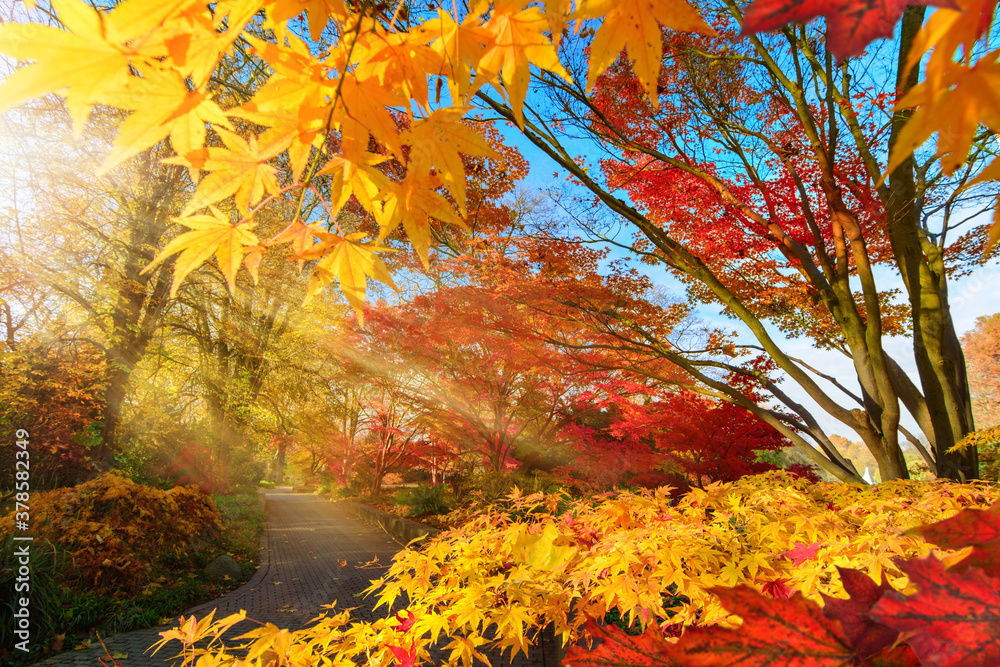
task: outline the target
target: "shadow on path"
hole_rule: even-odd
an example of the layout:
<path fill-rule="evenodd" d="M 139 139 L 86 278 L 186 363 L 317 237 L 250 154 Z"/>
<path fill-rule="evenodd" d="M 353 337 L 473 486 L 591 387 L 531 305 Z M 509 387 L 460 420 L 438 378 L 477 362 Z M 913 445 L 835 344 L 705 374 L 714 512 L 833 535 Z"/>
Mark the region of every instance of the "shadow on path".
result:
<path fill-rule="evenodd" d="M 321 605 L 337 601 L 337 610 L 355 607 L 349 618 L 370 621 L 392 615 L 384 606 L 375 612 L 376 594 L 363 598 L 360 593 L 385 572 L 393 556 L 404 547 L 381 529 L 367 523 L 333 503 L 313 495 L 291 494 L 288 489 L 278 488 L 265 492 L 267 526 L 262 540 L 260 566 L 247 584 L 221 598 L 189 609 L 182 615 L 202 618 L 216 607 L 216 619 L 245 609 L 249 618 L 292 630 L 301 628 L 323 611 Z M 118 634 L 104 640 L 111 652 L 127 654 L 128 658 L 118 659 L 123 667 L 165 667 L 174 663 L 171 657 L 180 651 L 180 642 L 170 642 L 154 656 L 146 652 L 168 625 Z M 96 641 L 91 648 L 59 654 L 36 664 L 63 667 L 100 667 L 99 658 L 106 654 Z M 493 665 L 520 667 L 557 665 L 550 641 L 544 649 L 535 649 L 527 660 L 522 654 L 511 663 L 508 651 L 504 660 L 497 651 L 487 654 Z M 248 620 L 237 625 L 223 637 L 229 640 L 258 626 Z M 446 663 L 440 651 L 434 651 L 436 664 Z M 394 610 L 404 606 L 398 602 Z"/>

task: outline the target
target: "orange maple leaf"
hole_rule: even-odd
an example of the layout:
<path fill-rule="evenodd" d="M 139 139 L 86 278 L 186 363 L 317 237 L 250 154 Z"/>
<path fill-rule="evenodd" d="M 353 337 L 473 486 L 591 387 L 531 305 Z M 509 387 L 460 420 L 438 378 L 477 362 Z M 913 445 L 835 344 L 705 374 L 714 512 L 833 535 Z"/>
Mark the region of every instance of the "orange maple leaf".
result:
<path fill-rule="evenodd" d="M 243 258 L 244 246 L 254 246 L 258 244 L 258 239 L 250 230 L 253 226 L 253 222 L 247 221 L 234 225 L 216 208 L 209 206 L 210 215 L 197 215 L 174 219 L 179 223 L 191 229 L 170 242 L 142 272 L 148 272 L 168 257 L 180 253 L 175 265 L 170 297 L 174 297 L 180 284 L 187 275 L 214 254 L 218 258 L 219 267 L 226 278 L 230 291 L 235 290 L 235 275 Z"/>
<path fill-rule="evenodd" d="M 549 22 L 538 7 L 525 7 L 514 0 L 500 0 L 494 3 L 492 14 L 483 27 L 492 38 L 481 57 L 473 89 L 485 82 L 496 82 L 498 75 L 503 76 L 503 87 L 509 96 L 511 107 L 518 125 L 523 128 L 523 105 L 531 79 L 530 64 L 545 69 L 570 82 L 571 78 L 559 60 L 554 45 L 545 33 L 549 28 Z"/>
<path fill-rule="evenodd" d="M 267 146 L 262 150 L 258 148 L 257 138 L 252 136 L 247 141 L 235 134 L 222 128 L 216 128 L 227 148 L 209 147 L 191 151 L 184 155 L 166 159 L 164 163 L 184 165 L 192 169 L 212 171 L 210 175 L 202 179 L 192 197 L 185 206 L 182 215 L 186 215 L 233 195 L 238 209 L 246 215 L 250 207 L 261 199 L 265 192 L 273 193 L 277 191 L 276 169 L 266 162 L 282 151 L 280 146 Z"/>
<path fill-rule="evenodd" d="M 617 59 L 623 49 L 627 47 L 629 57 L 634 63 L 634 71 L 653 103 L 657 105 L 657 85 L 662 57 L 662 41 L 660 29 L 656 22 L 648 20 L 651 15 L 663 26 L 674 30 L 694 32 L 707 35 L 714 35 L 715 31 L 705 23 L 694 8 L 684 0 L 580 0 L 573 18 L 588 18 L 605 17 L 592 42 L 588 75 L 587 92 L 591 90 L 598 76 Z"/>

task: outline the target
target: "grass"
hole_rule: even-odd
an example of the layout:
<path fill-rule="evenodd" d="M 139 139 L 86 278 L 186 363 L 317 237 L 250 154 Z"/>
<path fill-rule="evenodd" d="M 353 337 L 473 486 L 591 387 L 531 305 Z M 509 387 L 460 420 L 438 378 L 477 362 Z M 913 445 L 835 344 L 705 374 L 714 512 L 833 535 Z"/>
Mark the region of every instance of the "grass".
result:
<path fill-rule="evenodd" d="M 226 495 L 212 496 L 222 517 L 223 529 L 219 544 L 221 553 L 228 553 L 243 568 L 245 580 L 250 578 L 258 562 L 260 539 L 265 527 L 267 516 L 259 507 L 258 495 L 254 494 Z"/>
<path fill-rule="evenodd" d="M 96 632 L 104 637 L 123 632 L 173 623 L 182 612 L 193 606 L 219 597 L 247 582 L 258 564 L 260 538 L 266 523 L 266 514 L 260 509 L 257 495 L 244 493 L 231 495 L 213 495 L 220 514 L 223 526 L 220 538 L 197 553 L 189 553 L 186 558 L 173 558 L 160 563 L 150 583 L 136 596 L 88 591 L 75 591 L 59 585 L 57 575 L 53 577 L 56 585 L 50 587 L 51 611 L 46 628 L 33 624 L 32 646 L 35 650 L 27 654 L 0 646 L 0 662 L 20 665 L 46 658 L 58 652 L 72 649 L 92 641 L 96 644 Z M 203 575 L 203 567 L 222 554 L 229 555 L 240 565 L 242 572 L 240 579 L 218 583 L 207 580 Z"/>

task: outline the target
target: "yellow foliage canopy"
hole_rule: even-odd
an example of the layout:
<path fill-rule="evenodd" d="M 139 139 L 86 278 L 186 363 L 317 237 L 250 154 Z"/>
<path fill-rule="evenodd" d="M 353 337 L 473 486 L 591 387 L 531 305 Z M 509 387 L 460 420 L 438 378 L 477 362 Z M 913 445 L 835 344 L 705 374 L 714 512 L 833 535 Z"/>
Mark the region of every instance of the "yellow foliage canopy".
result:
<path fill-rule="evenodd" d="M 360 312 L 368 277 L 393 285 L 376 253 L 386 250 L 378 243 L 400 225 L 426 265 L 433 220 L 464 227 L 466 178 L 462 156 L 499 157 L 465 119 L 470 98 L 486 84 L 506 92 L 521 123 L 533 66 L 570 80 L 555 50 L 567 22 L 608 16 L 590 72 L 591 81 L 611 63 L 624 46 L 639 64 L 644 82 L 653 91 L 661 53 L 659 27 L 712 32 L 685 0 L 656 0 L 630 4 L 586 2 L 573 9 L 568 2 L 525 3 L 518 0 L 475 4 L 464 16 L 440 11 L 425 22 L 403 29 L 376 9 L 350 9 L 338 0 L 225 0 L 210 11 L 204 0 L 126 0 L 104 14 L 77 0 L 55 0 L 52 5 L 65 29 L 31 24 L 0 25 L 0 52 L 31 63 L 0 84 L 0 113 L 23 100 L 52 92 L 64 94 L 79 131 L 94 104 L 103 103 L 132 112 L 123 125 L 105 169 L 168 137 L 176 153 L 168 162 L 186 166 L 199 185 L 176 222 L 188 227 L 153 263 L 180 252 L 173 289 L 191 271 L 214 254 L 231 288 L 242 261 L 254 274 L 263 251 L 291 240 L 295 260 L 317 259 L 308 293 L 310 297 L 336 278 L 350 303 Z M 266 83 L 241 105 L 224 109 L 209 83 L 211 74 L 241 34 L 273 71 Z M 333 175 L 335 187 L 326 223 L 288 219 L 286 231 L 260 244 L 251 231 L 262 208 L 284 197 L 302 197 L 316 173 Z M 381 227 L 377 241 L 365 243 L 362 235 L 333 233 L 338 212 L 352 194 Z M 311 48 L 288 29 L 288 23 L 305 11 L 313 41 L 332 34 L 326 49 Z M 245 32 L 248 22 L 261 11 L 276 40 L 267 43 Z M 390 180 L 374 166 L 391 157 L 406 171 L 399 180 Z M 235 133 L 232 121 L 240 118 L 265 128 L 257 134 Z M 286 154 L 292 177 L 280 183 L 276 160 Z M 336 152 L 326 142 L 331 133 L 340 140 Z M 446 84 L 451 99 L 440 102 L 441 85 Z M 369 153 L 371 139 L 386 152 Z M 639 16 L 651 11 L 658 24 Z"/>

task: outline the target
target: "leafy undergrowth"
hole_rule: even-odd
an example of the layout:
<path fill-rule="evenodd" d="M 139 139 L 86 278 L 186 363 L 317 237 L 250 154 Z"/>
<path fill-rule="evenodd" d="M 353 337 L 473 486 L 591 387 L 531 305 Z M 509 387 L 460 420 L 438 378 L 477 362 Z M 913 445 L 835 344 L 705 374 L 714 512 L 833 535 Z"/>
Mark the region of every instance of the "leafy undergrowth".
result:
<path fill-rule="evenodd" d="M 35 539 L 48 541 L 69 559 L 63 573 L 65 583 L 75 589 L 127 594 L 136 594 L 150 582 L 154 566 L 161 561 L 182 558 L 191 551 L 198 551 L 218 537 L 221 526 L 216 506 L 210 497 L 191 487 L 176 487 L 167 491 L 137 484 L 121 474 L 109 472 L 81 485 L 33 494 L 31 500 L 31 533 Z M 13 512 L 0 520 L 0 533 L 13 534 L 14 517 Z"/>
<path fill-rule="evenodd" d="M 114 474 L 77 487 L 37 495 L 32 507 L 46 510 L 32 526 L 36 538 L 32 548 L 31 576 L 32 652 L 12 651 L 10 609 L 0 606 L 0 660 L 27 663 L 58 652 L 88 646 L 100 636 L 170 623 L 184 610 L 227 593 L 251 578 L 259 557 L 259 542 L 266 518 L 255 494 L 207 497 L 192 489 L 175 488 L 167 492 L 139 485 Z M 221 554 L 229 554 L 242 568 L 241 578 L 216 584 L 203 576 L 204 567 Z M 92 567 L 102 555 L 113 563 L 125 553 L 135 565 L 133 581 L 107 576 Z M 0 548 L 0 598 L 14 599 L 4 591 L 15 582 L 2 575 L 14 571 L 5 565 L 13 557 L 15 545 L 9 538 Z M 178 522 L 174 516 L 153 514 L 151 506 L 189 515 Z M 67 502 L 68 512 L 54 512 L 58 502 Z M 124 529 L 130 520 L 137 520 L 138 532 Z M 74 555 L 81 552 L 86 557 L 74 563 Z M 203 534 L 197 527 L 212 526 Z"/>
<path fill-rule="evenodd" d="M 513 653 L 527 650 L 543 627 L 552 624 L 557 639 L 570 648 L 565 663 L 580 666 L 686 665 L 980 665 L 1000 665 L 1000 596 L 1000 493 L 990 485 L 943 482 L 892 482 L 873 487 L 808 483 L 780 471 L 711 486 L 672 501 L 668 489 L 639 493 L 621 492 L 575 501 L 559 495 L 512 495 L 502 502 L 454 513 L 468 523 L 401 551 L 386 574 L 368 589 L 382 604 L 408 597 L 406 612 L 372 622 L 350 623 L 348 611 L 322 617 L 312 627 L 292 633 L 268 625 L 247 636 L 252 646 L 248 666 L 317 664 L 325 654 L 333 665 L 347 665 L 364 656 L 368 665 L 428 665 L 428 646 L 447 636 L 451 664 L 471 664 L 489 647 L 510 647 Z M 190 652 L 197 641 L 240 619 L 239 615 L 218 621 L 188 619 L 163 638 L 184 643 L 189 664 L 202 654 Z M 612 609 L 642 633 L 594 624 Z M 218 661 L 227 650 L 217 645 L 210 651 Z M 602 642 L 585 647 L 577 643 L 596 638 Z"/>

